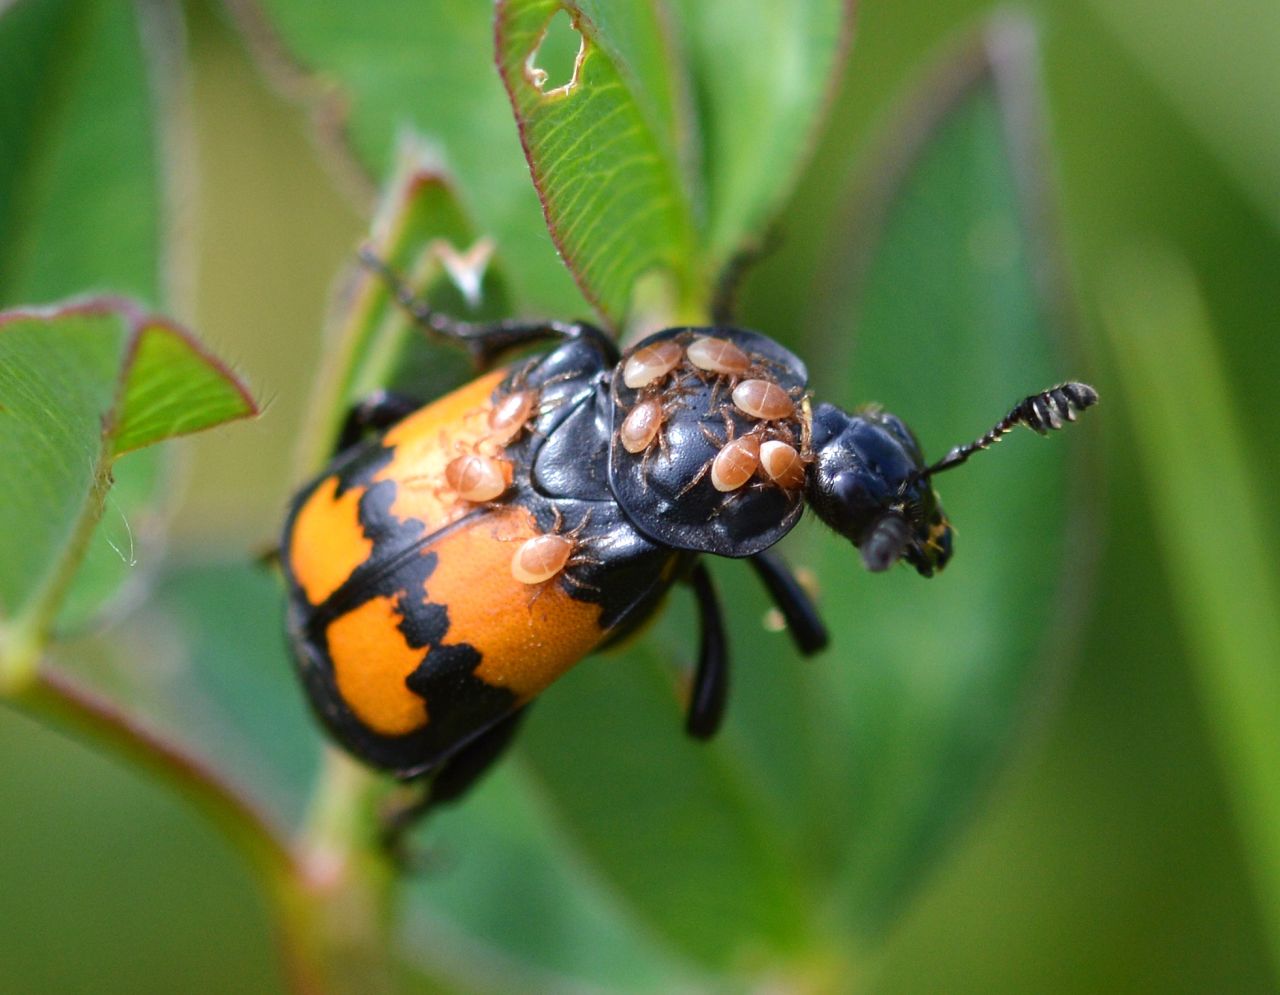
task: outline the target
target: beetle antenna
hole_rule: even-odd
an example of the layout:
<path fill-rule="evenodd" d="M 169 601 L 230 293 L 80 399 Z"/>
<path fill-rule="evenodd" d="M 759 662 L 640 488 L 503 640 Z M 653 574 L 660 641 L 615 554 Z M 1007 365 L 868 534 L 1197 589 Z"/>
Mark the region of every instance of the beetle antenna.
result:
<path fill-rule="evenodd" d="M 1023 399 L 987 433 L 969 444 L 952 448 L 946 456 L 920 473 L 918 479 L 923 479 L 963 464 L 976 452 L 990 447 L 1019 425 L 1024 425 L 1042 435 L 1047 435 L 1049 431 L 1061 429 L 1065 423 L 1075 421 L 1078 413 L 1096 404 L 1100 398 L 1097 391 L 1089 385 L 1079 382 L 1067 382 Z"/>

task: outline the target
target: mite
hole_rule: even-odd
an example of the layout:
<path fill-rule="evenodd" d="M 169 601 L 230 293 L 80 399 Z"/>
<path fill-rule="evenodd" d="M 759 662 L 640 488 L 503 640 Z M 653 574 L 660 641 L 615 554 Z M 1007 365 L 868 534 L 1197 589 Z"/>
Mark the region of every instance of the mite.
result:
<path fill-rule="evenodd" d="M 699 610 L 702 638 L 685 720 L 688 733 L 701 739 L 714 734 L 724 713 L 730 673 L 725 627 L 703 554 L 746 559 L 780 609 L 800 653 L 813 654 L 828 642 L 824 625 L 801 585 L 770 548 L 793 528 L 806 507 L 857 548 L 867 569 L 883 572 L 902 560 L 927 577 L 946 566 L 954 537 L 932 481 L 1021 424 L 1045 435 L 1098 401 L 1093 388 L 1073 381 L 1025 398 L 984 435 L 929 465 L 903 420 L 874 408 L 852 413 L 811 399 L 802 360 L 763 334 L 735 328 L 671 328 L 649 336 L 623 355 L 603 332 L 585 323 L 508 321 L 484 326 L 455 321 L 415 299 L 383 262 L 365 252 L 363 261 L 387 280 L 400 302 L 423 328 L 468 348 L 487 373 L 434 402 L 380 393 L 351 411 L 332 463 L 291 502 L 280 550 L 288 591 L 287 628 L 297 667 L 316 713 L 333 736 L 360 760 L 424 785 L 421 800 L 395 819 L 397 827 L 466 791 L 503 751 L 535 697 L 586 655 L 625 638 L 650 618 L 676 583 L 690 586 Z M 508 349 L 548 339 L 550 350 L 503 369 L 490 367 Z"/>

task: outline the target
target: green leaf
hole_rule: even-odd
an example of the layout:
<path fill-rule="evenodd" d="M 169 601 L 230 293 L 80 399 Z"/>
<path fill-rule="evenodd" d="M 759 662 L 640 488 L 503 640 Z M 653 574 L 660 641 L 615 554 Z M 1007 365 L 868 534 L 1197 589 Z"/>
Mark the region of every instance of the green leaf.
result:
<path fill-rule="evenodd" d="M 245 800 L 281 828 L 299 825 L 314 781 L 323 738 L 299 690 L 282 631 L 279 580 L 268 567 L 243 557 L 233 561 L 199 560 L 181 553 L 163 563 L 153 585 L 153 595 L 129 616 L 128 624 L 51 649 L 61 670 L 109 701 L 126 703 L 129 715 L 143 717 L 148 729 L 226 776 Z"/>
<path fill-rule="evenodd" d="M 12 4 L 0 18 L 0 145 L 7 153 L 0 161 L 0 303 L 56 299 L 97 287 L 158 298 L 164 206 L 163 168 L 175 147 L 167 127 L 175 92 L 181 27 L 174 9 L 156 5 L 96 4 L 80 0 Z M 161 531 L 156 492 L 163 475 L 157 453 L 139 453 L 113 468 L 117 483 L 96 536 L 87 544 L 85 561 L 60 611 L 60 628 L 69 629 L 84 623 L 109 593 L 142 573 L 134 568 L 140 552 Z"/>
<path fill-rule="evenodd" d="M 852 0 L 805 0 L 782 4 L 761 0 L 674 0 L 682 44 L 687 50 L 702 133 L 704 186 L 707 192 L 705 248 L 716 270 L 726 266 L 738 252 L 751 247 L 764 232 L 791 189 L 813 143 L 842 64 L 852 26 Z"/>
<path fill-rule="evenodd" d="M 0 16 L 0 149 L 0 246 L 0 305 L 53 300 L 99 288 L 155 300 L 159 283 L 162 197 L 158 125 L 138 17 L 132 5 L 84 0 L 47 0 L 14 4 Z M 151 70 L 159 77 L 163 59 L 155 58 Z"/>
<path fill-rule="evenodd" d="M 556 316 L 581 311 L 581 301 L 548 236 L 503 87 L 493 67 L 493 11 L 489 4 L 463 0 L 424 6 L 411 0 L 395 0 L 374 5 L 316 4 L 301 0 L 246 0 L 233 6 L 241 25 L 275 78 L 284 78 L 311 105 L 333 148 L 371 196 L 374 185 L 368 178 L 389 176 L 397 161 L 399 136 L 406 127 L 427 138 L 436 150 L 441 169 L 449 172 L 464 215 L 473 220 L 480 234 L 492 236 L 505 258 L 520 261 L 509 273 L 517 305 Z"/>
<path fill-rule="evenodd" d="M 581 987 L 596 990 L 672 991 L 692 988 L 691 972 L 627 915 L 607 889 L 579 861 L 570 840 L 558 833 L 539 803 L 536 790 L 518 762 L 503 763 L 460 805 L 439 813 L 425 834 L 437 862 L 448 867 L 447 874 L 419 876 L 407 882 L 403 943 L 410 960 L 452 970 L 457 990 L 530 991 L 566 991 Z M 536 909 L 537 915 L 521 914 Z"/>
<path fill-rule="evenodd" d="M 584 293 L 616 327 L 637 302 L 642 309 L 653 301 L 633 301 L 646 276 L 667 277 L 669 302 L 658 301 L 656 320 L 705 319 L 719 281 L 736 256 L 755 247 L 803 164 L 843 52 L 851 10 L 840 0 L 812 0 L 786 6 L 721 2 L 678 2 L 674 18 L 661 3 L 620 5 L 552 0 L 508 0 L 498 6 L 498 56 L 551 232 Z M 544 80 L 540 61 L 545 34 L 567 16 L 583 45 L 570 79 Z"/>
<path fill-rule="evenodd" d="M 843 897 L 860 935 L 877 932 L 895 915 L 967 817 L 1024 725 L 1051 662 L 1062 654 L 1064 614 L 1077 599 L 1090 561 L 1081 530 L 1084 494 L 1069 456 L 1080 437 L 1042 442 L 1025 432 L 936 482 L 957 531 L 956 556 L 944 575 L 927 583 L 903 570 L 882 579 L 855 569 L 850 550 L 833 541 L 810 546 L 825 587 L 832 591 L 833 657 L 821 672 L 825 687 L 813 725 L 823 763 L 817 796 L 832 799 L 810 815 L 815 827 L 838 827 Z M 1079 373 L 1065 361 L 1057 336 L 1051 248 L 1045 242 L 1042 174 L 1034 37 L 1022 21 L 995 21 L 937 73 L 883 147 L 880 170 L 863 189 L 878 194 L 840 224 L 824 285 L 837 288 L 850 272 L 864 272 L 858 298 L 836 291 L 818 327 L 857 328 L 857 348 L 830 341 L 815 384 L 821 394 L 877 401 L 907 419 L 933 457 L 982 433 L 1019 398 Z"/>
<path fill-rule="evenodd" d="M 499 243 L 519 305 L 563 317 L 582 308 L 547 237 L 546 222 L 584 294 L 617 327 L 635 305 L 642 316 L 705 318 L 721 270 L 738 251 L 751 248 L 784 199 L 810 144 L 841 57 L 851 15 L 846 0 L 810 0 L 783 11 L 755 3 L 745 12 L 729 0 L 679 5 L 678 15 L 656 0 L 628 4 L 515 0 L 498 6 L 498 60 L 512 98 L 507 102 L 492 71 L 493 13 L 486 5 L 466 2 L 436 5 L 430 12 L 405 0 L 362 9 L 330 4 L 322 10 L 298 0 L 247 0 L 234 6 L 242 26 L 272 69 L 308 97 L 327 132 L 340 134 L 362 176 L 385 174 L 391 166 L 397 131 L 407 124 L 435 144 L 468 216 Z M 533 81 L 543 64 L 528 61 L 548 24 L 555 29 L 539 55 L 560 74 L 543 85 L 549 91 L 572 76 L 579 34 L 587 38 L 577 85 L 559 97 L 542 93 Z M 530 165 L 520 162 L 511 105 L 515 105 Z M 530 167 L 541 194 L 546 223 L 527 178 Z"/>
<path fill-rule="evenodd" d="M 622 61 L 622 47 L 613 44 L 583 4 L 564 4 L 559 0 L 502 0 L 497 7 L 496 45 L 498 65 L 515 110 L 525 150 L 553 238 L 585 295 L 615 328 L 620 326 L 630 307 L 633 291 L 639 278 L 656 273 L 673 281 L 677 313 L 700 314 L 709 307 L 709 286 L 703 267 L 691 194 L 684 183 L 671 130 L 653 112 L 637 67 Z M 556 14 L 567 9 L 582 46 L 569 80 L 549 80 L 538 63 L 540 44 Z M 657 11 L 649 4 L 635 4 L 626 36 L 643 56 L 645 67 L 673 67 Z M 670 68 L 659 76 L 669 91 Z M 613 20 L 622 20 L 617 10 L 610 11 Z"/>
<path fill-rule="evenodd" d="M 1185 262 L 1163 249 L 1123 254 L 1106 272 L 1101 289 L 1106 331 L 1114 352 L 1160 546 L 1181 611 L 1178 618 L 1191 647 L 1206 711 L 1210 719 L 1254 874 L 1274 958 L 1280 963 L 1280 784 L 1274 775 L 1280 762 L 1280 670 L 1275 666 L 1280 639 L 1280 579 L 1252 454 L 1257 452 L 1244 434 L 1204 302 Z"/>
<path fill-rule="evenodd" d="M 0 464 L 4 469 L 8 499 L 0 515 L 0 609 L 6 618 L 6 641 L 0 661 L 18 672 L 32 665 L 91 541 L 105 539 L 93 531 L 104 510 L 116 457 L 124 451 L 256 412 L 244 387 L 181 329 L 122 300 L 100 299 L 46 309 L 0 313 Z M 94 575 L 105 585 L 91 600 L 101 602 L 121 578 L 102 570 Z M 84 614 L 84 591 L 78 613 Z"/>
<path fill-rule="evenodd" d="M 738 750 L 742 733 L 739 710 L 719 738 L 708 745 L 685 737 L 675 667 L 696 653 L 696 636 L 684 604 L 636 647 L 585 662 L 540 700 L 518 747 L 555 812 L 559 826 L 577 851 L 651 933 L 685 955 L 720 969 L 803 949 L 814 927 L 814 883 L 782 810 Z M 733 645 L 738 672 L 754 673 L 756 655 L 743 640 Z"/>

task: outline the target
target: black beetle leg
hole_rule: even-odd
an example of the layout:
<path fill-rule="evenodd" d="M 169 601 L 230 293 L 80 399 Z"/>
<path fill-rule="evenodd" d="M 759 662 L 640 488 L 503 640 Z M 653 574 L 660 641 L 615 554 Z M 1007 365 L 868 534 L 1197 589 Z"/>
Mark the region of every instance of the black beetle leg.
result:
<path fill-rule="evenodd" d="M 390 427 L 424 405 L 422 401 L 403 394 L 380 390 L 370 395 L 352 407 L 344 422 L 335 446 L 335 454 L 344 450 L 358 442 L 368 431 L 380 431 Z"/>
<path fill-rule="evenodd" d="M 700 656 L 695 675 L 686 721 L 686 732 L 695 738 L 706 739 L 714 735 L 722 721 L 726 706 L 729 678 L 728 650 L 720 608 L 710 576 L 704 564 L 698 563 L 691 572 L 690 579 L 698 604 L 701 627 Z"/>
<path fill-rule="evenodd" d="M 765 551 L 749 557 L 749 561 L 762 581 L 785 620 L 793 640 L 802 654 L 810 655 L 824 649 L 828 642 L 828 634 L 815 605 L 784 561 L 773 552 Z"/>
<path fill-rule="evenodd" d="M 510 744 L 528 710 L 527 704 L 505 717 L 456 752 L 432 773 L 423 776 L 423 790 L 419 796 L 385 814 L 382 819 L 381 842 L 395 859 L 406 864 L 414 863 L 404 847 L 404 834 L 438 806 L 456 801 L 469 791 L 501 756 Z"/>
<path fill-rule="evenodd" d="M 464 345 L 483 369 L 489 367 L 500 354 L 509 349 L 549 338 L 590 341 L 612 365 L 619 360 L 617 345 L 602 330 L 582 322 L 504 320 L 491 323 L 473 323 L 454 319 L 435 310 L 425 301 L 415 296 L 388 264 L 365 246 L 358 255 L 364 265 L 383 279 L 405 311 L 424 329 Z"/>

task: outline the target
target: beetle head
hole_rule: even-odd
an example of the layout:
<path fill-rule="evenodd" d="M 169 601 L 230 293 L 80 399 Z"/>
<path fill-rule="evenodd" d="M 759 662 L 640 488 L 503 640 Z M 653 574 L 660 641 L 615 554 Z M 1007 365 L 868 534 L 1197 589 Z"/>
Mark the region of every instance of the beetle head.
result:
<path fill-rule="evenodd" d="M 905 424 L 896 416 L 872 408 L 852 415 L 829 403 L 814 409 L 812 427 L 813 464 L 807 483 L 807 501 L 820 518 L 859 547 L 865 566 L 872 571 L 884 571 L 903 558 L 926 577 L 945 566 L 952 553 L 952 530 L 927 475 L 919 444 Z"/>

